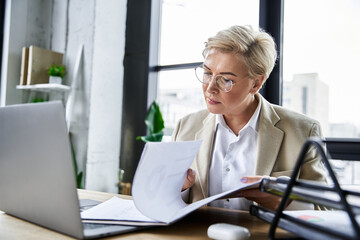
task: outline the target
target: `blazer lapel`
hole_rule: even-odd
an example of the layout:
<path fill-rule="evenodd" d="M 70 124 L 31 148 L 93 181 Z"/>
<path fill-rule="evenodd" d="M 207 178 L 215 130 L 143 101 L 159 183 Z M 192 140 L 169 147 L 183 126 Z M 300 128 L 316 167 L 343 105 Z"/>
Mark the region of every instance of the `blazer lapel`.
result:
<path fill-rule="evenodd" d="M 274 125 L 280 120 L 280 118 L 275 111 L 269 102 L 266 101 L 262 96 L 258 94 L 260 101 L 262 101 L 261 111 L 259 121 L 258 150 L 255 171 L 255 175 L 270 175 L 274 165 L 282 143 L 284 135 L 284 132 Z"/>
<path fill-rule="evenodd" d="M 195 165 L 195 169 L 197 175 L 198 173 L 200 187 L 204 198 L 208 197 L 208 176 L 210 165 L 211 155 L 213 147 L 214 136 L 215 130 L 215 117 L 213 114 L 209 114 L 204 120 L 202 124 L 203 124 L 203 128 L 200 129 L 195 135 L 195 140 L 201 139 L 203 140 L 202 145 L 200 149 L 196 158 Z"/>

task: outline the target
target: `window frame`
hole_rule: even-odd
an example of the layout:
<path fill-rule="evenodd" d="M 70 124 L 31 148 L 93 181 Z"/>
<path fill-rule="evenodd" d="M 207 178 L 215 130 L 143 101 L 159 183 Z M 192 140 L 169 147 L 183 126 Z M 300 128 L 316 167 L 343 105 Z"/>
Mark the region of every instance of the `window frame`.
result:
<path fill-rule="evenodd" d="M 284 0 L 274 0 L 270 2 L 267 0 L 259 0 L 259 23 L 260 27 L 272 35 L 276 44 L 279 58 L 275 66 L 266 83 L 260 91 L 261 94 L 270 102 L 275 104 L 282 105 L 282 71 L 283 39 L 283 22 Z M 150 74 L 157 75 L 161 71 L 176 70 L 191 69 L 198 66 L 203 62 L 194 62 L 182 63 L 167 65 L 159 65 L 158 62 L 150 61 Z M 158 34 L 151 37 L 151 49 L 157 49 L 153 54 L 156 54 L 156 59 L 158 60 L 160 36 L 160 31 L 157 29 Z M 161 0 L 153 0 L 153 6 L 159 8 L 159 13 L 162 13 L 161 6 Z M 152 20 L 152 25 L 160 26 L 161 19 L 156 15 Z M 156 99 L 156 93 L 153 98 L 148 101 L 151 102 Z M 157 84 L 156 81 L 151 81 L 152 84 Z M 154 86 L 150 86 L 151 90 L 155 88 Z M 157 25 L 153 23 L 157 21 Z"/>
<path fill-rule="evenodd" d="M 3 47 L 4 31 L 5 17 L 5 13 L 6 1 L 1 1 L 0 4 L 0 75 L 2 72 L 2 63 Z M 1 88 L 2 84 L 1 83 L 2 79 L 0 76 L 0 106 L 1 104 Z"/>

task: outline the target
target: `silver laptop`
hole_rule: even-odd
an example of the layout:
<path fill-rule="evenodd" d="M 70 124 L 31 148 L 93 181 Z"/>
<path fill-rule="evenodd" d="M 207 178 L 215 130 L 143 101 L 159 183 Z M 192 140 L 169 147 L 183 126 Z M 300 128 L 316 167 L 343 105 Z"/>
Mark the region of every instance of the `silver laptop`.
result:
<path fill-rule="evenodd" d="M 15 105 L 0 108 L 0 209 L 8 214 L 42 226 L 80 239 L 101 237 L 138 230 L 142 227 L 115 225 L 83 224 L 80 217 L 80 209 L 76 186 L 75 176 L 68 133 L 65 119 L 64 108 L 61 102 L 42 103 Z"/>

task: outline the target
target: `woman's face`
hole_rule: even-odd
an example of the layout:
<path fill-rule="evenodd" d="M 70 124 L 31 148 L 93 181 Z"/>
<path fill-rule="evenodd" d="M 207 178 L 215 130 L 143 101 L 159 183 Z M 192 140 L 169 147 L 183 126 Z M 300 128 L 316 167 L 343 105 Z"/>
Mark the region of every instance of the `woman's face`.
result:
<path fill-rule="evenodd" d="M 217 114 L 223 114 L 225 117 L 246 114 L 247 110 L 255 100 L 252 93 L 256 93 L 260 86 L 258 86 L 261 82 L 248 77 L 248 73 L 246 67 L 241 58 L 231 53 L 223 53 L 215 49 L 211 49 L 204 62 L 204 69 L 213 76 L 221 75 L 233 81 L 235 84 L 229 92 L 223 92 L 217 88 L 214 78 L 207 84 L 203 84 L 203 91 L 208 110 L 212 113 Z"/>

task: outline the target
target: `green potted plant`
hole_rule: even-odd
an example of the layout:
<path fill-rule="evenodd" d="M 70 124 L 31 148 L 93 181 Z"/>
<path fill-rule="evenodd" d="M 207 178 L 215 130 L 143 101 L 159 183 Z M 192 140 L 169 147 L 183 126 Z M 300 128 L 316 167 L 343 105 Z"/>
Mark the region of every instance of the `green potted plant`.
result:
<path fill-rule="evenodd" d="M 82 189 L 84 189 L 83 180 L 83 176 L 84 176 L 83 172 L 78 170 L 78 166 L 77 163 L 75 150 L 74 148 L 72 134 L 70 133 L 69 132 L 70 144 L 72 155 L 72 156 L 74 167 L 75 175 L 77 186 L 77 188 Z"/>
<path fill-rule="evenodd" d="M 138 136 L 136 140 L 140 140 L 144 142 L 161 142 L 164 134 L 163 130 L 164 128 L 164 121 L 158 104 L 154 101 L 153 102 L 148 111 L 145 121 L 146 126 L 149 133 L 149 135 L 145 136 Z"/>
<path fill-rule="evenodd" d="M 48 69 L 49 81 L 49 83 L 53 83 L 60 84 L 62 83 L 62 79 L 65 77 L 66 73 L 66 67 L 64 65 L 60 65 L 54 64 Z"/>

